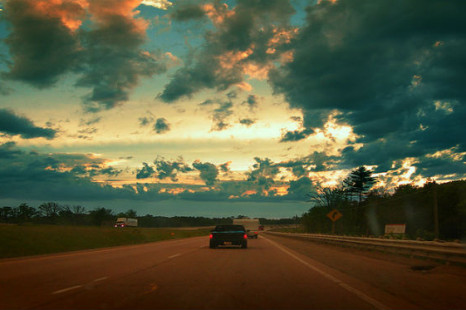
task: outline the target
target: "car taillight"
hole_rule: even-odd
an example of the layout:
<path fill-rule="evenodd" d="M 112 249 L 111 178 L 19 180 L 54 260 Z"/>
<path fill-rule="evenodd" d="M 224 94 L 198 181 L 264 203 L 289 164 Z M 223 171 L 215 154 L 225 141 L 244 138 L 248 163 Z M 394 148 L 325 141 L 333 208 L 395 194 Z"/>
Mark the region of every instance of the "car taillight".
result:
<path fill-rule="evenodd" d="M 213 234 L 210 234 L 209 238 L 212 239 L 213 239 Z"/>
<path fill-rule="evenodd" d="M 248 235 L 246 234 L 244 234 L 243 238 L 246 239 L 248 238 Z"/>

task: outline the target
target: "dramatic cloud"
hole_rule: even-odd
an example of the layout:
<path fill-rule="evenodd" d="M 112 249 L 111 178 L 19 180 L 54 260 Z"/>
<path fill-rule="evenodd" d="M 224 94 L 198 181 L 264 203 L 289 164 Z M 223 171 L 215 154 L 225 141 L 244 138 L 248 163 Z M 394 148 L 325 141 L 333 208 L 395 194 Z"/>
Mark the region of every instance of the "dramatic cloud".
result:
<path fill-rule="evenodd" d="M 416 157 L 455 147 L 458 152 L 464 152 L 466 128 L 460 124 L 466 117 L 466 89 L 462 85 L 466 79 L 466 71 L 457 69 L 466 65 L 466 26 L 462 12 L 466 7 L 466 1 L 384 1 L 380 2 L 339 0 L 335 1 L 323 1 L 307 8 L 307 23 L 290 42 L 288 47 L 293 53 L 293 60 L 270 72 L 269 78 L 276 92 L 283 93 L 292 107 L 302 109 L 304 116 L 304 126 L 309 130 L 322 127 L 330 115 L 336 111 L 340 112 L 337 118 L 340 123 L 351 125 L 359 138 L 355 143 L 363 143 L 363 147 L 350 147 L 343 154 L 348 165 L 374 164 L 388 169 L 393 161 L 408 157 Z M 302 132 L 293 132 L 284 136 L 282 140 L 291 140 L 303 137 Z"/>
<path fill-rule="evenodd" d="M 49 200 L 82 200 L 123 199 L 132 199 L 137 198 L 134 191 L 130 188 L 116 189 L 110 186 L 92 182 L 91 176 L 102 175 L 109 175 L 114 176 L 120 172 L 106 165 L 106 160 L 82 154 L 42 154 L 35 152 L 25 152 L 20 150 L 12 143 L 0 144 L 0 194 L 3 198 Z"/>
<path fill-rule="evenodd" d="M 232 102 L 223 102 L 225 103 L 221 103 L 220 107 L 214 110 L 213 115 L 213 124 L 211 130 L 214 131 L 221 131 L 226 129 L 231 126 L 226 122 L 227 118 L 231 116 L 234 113 L 231 109 L 233 106 Z"/>
<path fill-rule="evenodd" d="M 49 87 L 55 84 L 62 75 L 69 72 L 74 72 L 80 75 L 76 85 L 93 89 L 84 99 L 85 108 L 89 113 L 112 108 L 121 103 L 128 100 L 130 91 L 137 85 L 141 77 L 149 77 L 157 73 L 166 72 L 167 65 L 171 60 L 169 56 L 159 52 L 153 53 L 143 50 L 142 46 L 146 41 L 146 30 L 149 24 L 144 19 L 135 17 L 138 12 L 134 11 L 141 1 L 137 0 L 122 0 L 117 2 L 108 0 L 6 0 L 4 18 L 10 24 L 11 32 L 5 40 L 9 48 L 12 60 L 9 71 L 4 75 L 8 78 L 22 81 L 39 88 Z M 145 1 L 146 5 L 165 7 L 170 3 L 166 1 Z M 84 24 L 90 16 L 91 23 Z"/>
<path fill-rule="evenodd" d="M 156 170 L 156 178 L 160 180 L 165 180 L 163 179 L 169 178 L 173 181 L 177 181 L 177 174 L 192 171 L 192 168 L 187 165 L 181 157 L 174 161 L 167 161 L 162 157 L 158 157 L 154 162 Z"/>
<path fill-rule="evenodd" d="M 170 129 L 170 125 L 165 118 L 158 118 L 154 126 L 154 130 L 155 130 L 157 134 L 162 134 L 168 132 Z"/>
<path fill-rule="evenodd" d="M 225 173 L 231 172 L 230 171 L 230 166 L 232 162 L 230 161 L 228 162 L 227 162 L 223 164 L 219 165 L 220 172 L 221 171 Z"/>
<path fill-rule="evenodd" d="M 16 144 L 13 142 L 6 142 L 8 143 L 0 144 L 0 159 L 10 159 L 19 155 L 22 153 L 20 150 L 16 149 Z"/>
<path fill-rule="evenodd" d="M 303 177 L 295 181 L 290 181 L 290 183 L 288 191 L 288 196 L 293 197 L 298 200 L 306 200 L 307 195 L 311 192 L 313 188 L 313 184 L 311 180 L 307 177 Z"/>
<path fill-rule="evenodd" d="M 302 140 L 306 138 L 311 134 L 313 133 L 313 130 L 311 129 L 303 129 L 305 130 L 301 130 L 289 131 L 283 134 L 282 138 L 281 138 L 280 142 L 284 142 L 297 141 Z"/>
<path fill-rule="evenodd" d="M 207 15 L 217 30 L 205 34 L 205 44 L 203 49 L 195 56 L 194 61 L 189 60 L 184 67 L 175 72 L 172 79 L 159 96 L 164 102 L 172 102 L 184 96 L 189 96 L 205 88 L 216 89 L 220 91 L 228 89 L 231 85 L 242 84 L 245 75 L 264 79 L 272 61 L 279 58 L 278 48 L 288 40 L 279 37 L 287 37 L 290 30 L 288 20 L 294 11 L 289 1 L 269 0 L 240 0 L 233 9 L 229 9 L 227 5 L 217 1 L 203 5 L 187 4 L 176 6 L 171 14 L 180 20 L 197 19 L 202 18 L 201 9 Z"/>
<path fill-rule="evenodd" d="M 76 67 L 80 57 L 80 47 L 75 31 L 80 24 L 85 15 L 85 11 L 78 0 L 64 1 L 32 0 L 8 0 L 4 2 L 5 8 L 3 17 L 11 26 L 11 32 L 5 40 L 9 47 L 12 58 L 10 70 L 6 75 L 7 78 L 23 81 L 39 88 L 48 87 L 56 83 L 61 75 Z"/>
<path fill-rule="evenodd" d="M 186 21 L 191 20 L 200 19 L 207 16 L 205 11 L 200 5 L 191 3 L 187 3 L 185 4 L 178 4 L 175 9 L 170 15 L 171 18 L 178 21 Z"/>
<path fill-rule="evenodd" d="M 268 191 L 273 184 L 276 183 L 274 179 L 279 172 L 279 168 L 271 160 L 267 158 L 263 160 L 257 157 L 253 159 L 257 162 L 253 165 L 253 170 L 247 173 L 248 177 L 248 181 L 250 181 L 260 186 L 263 191 Z M 261 192 L 258 194 L 262 194 Z"/>
<path fill-rule="evenodd" d="M 219 106 L 211 111 L 212 115 L 212 124 L 211 131 L 221 131 L 226 129 L 230 127 L 230 123 L 228 121 L 229 117 L 233 115 L 233 104 L 232 100 L 236 97 L 234 92 L 230 92 L 227 96 L 227 101 L 209 99 L 201 103 L 200 106 L 208 106 L 217 105 Z"/>
<path fill-rule="evenodd" d="M 255 95 L 249 95 L 247 99 L 244 103 L 248 105 L 251 108 L 249 109 L 253 109 L 257 107 L 259 103 L 258 100 L 259 100 L 257 96 Z"/>
<path fill-rule="evenodd" d="M 210 163 L 203 163 L 199 161 L 197 161 L 193 163 L 193 167 L 196 169 L 200 171 L 200 178 L 205 182 L 207 186 L 213 186 L 217 178 L 218 174 L 218 170 L 216 166 L 214 164 Z"/>
<path fill-rule="evenodd" d="M 89 1 L 89 11 L 92 15 L 94 23 L 92 29 L 84 34 L 83 44 L 86 48 L 84 55 L 84 74 L 78 81 L 76 85 L 93 88 L 92 93 L 85 98 L 86 109 L 91 112 L 112 108 L 120 103 L 128 100 L 128 92 L 137 85 L 140 77 L 149 77 L 156 73 L 166 72 L 166 66 L 163 62 L 163 55 L 154 55 L 141 49 L 146 40 L 146 30 L 148 23 L 140 18 L 135 18 L 133 10 L 139 5 L 139 1 L 131 0 L 120 1 L 116 3 L 108 0 Z"/>
<path fill-rule="evenodd" d="M 15 113 L 10 110 L 4 109 L 0 109 L 0 132 L 4 133 L 8 135 L 19 135 L 25 139 L 29 139 L 41 137 L 48 139 L 53 139 L 57 134 L 56 130 L 48 128 L 44 128 L 35 126 L 32 121 L 24 117 L 16 115 Z"/>
<path fill-rule="evenodd" d="M 242 119 L 238 122 L 241 122 L 239 123 L 248 127 L 253 125 L 255 122 L 255 120 L 247 118 L 246 119 Z"/>
<path fill-rule="evenodd" d="M 143 168 L 139 170 L 137 170 L 137 173 L 136 178 L 138 179 L 142 179 L 149 178 L 154 175 L 155 171 L 153 168 L 146 163 L 144 161 L 143 166 Z"/>
<path fill-rule="evenodd" d="M 151 6 L 159 9 L 166 10 L 172 5 L 172 2 L 171 2 L 167 0 L 142 0 L 141 5 Z"/>

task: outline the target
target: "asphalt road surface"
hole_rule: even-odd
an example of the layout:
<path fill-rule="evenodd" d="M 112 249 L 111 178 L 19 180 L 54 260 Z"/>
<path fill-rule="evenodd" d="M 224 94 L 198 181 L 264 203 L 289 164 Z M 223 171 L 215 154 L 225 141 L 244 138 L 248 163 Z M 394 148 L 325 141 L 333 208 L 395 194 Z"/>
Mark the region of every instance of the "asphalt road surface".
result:
<path fill-rule="evenodd" d="M 464 268 L 434 264 L 428 262 L 397 258 L 374 253 L 361 252 L 262 234 L 257 240 L 249 240 L 249 249 L 231 248 L 208 249 L 208 237 L 201 237 L 148 244 L 17 259 L 0 260 L 0 309 L 466 309 L 466 273 Z"/>

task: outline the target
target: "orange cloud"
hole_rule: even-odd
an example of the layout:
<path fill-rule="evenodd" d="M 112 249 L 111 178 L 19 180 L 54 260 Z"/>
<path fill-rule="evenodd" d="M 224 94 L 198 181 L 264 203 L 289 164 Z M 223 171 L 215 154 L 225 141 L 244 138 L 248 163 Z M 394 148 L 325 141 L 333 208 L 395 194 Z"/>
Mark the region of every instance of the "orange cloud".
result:
<path fill-rule="evenodd" d="M 253 90 L 252 84 L 251 86 L 249 83 L 243 81 L 234 85 L 241 89 L 245 91 L 249 91 L 248 92 Z"/>
<path fill-rule="evenodd" d="M 86 0 L 36 0 L 28 2 L 28 8 L 32 11 L 31 13 L 44 16 L 49 16 L 53 18 L 58 18 L 63 24 L 65 26 L 72 31 L 77 30 L 81 25 L 86 13 L 85 9 L 87 8 L 88 4 Z"/>
<path fill-rule="evenodd" d="M 228 51 L 218 57 L 221 68 L 226 70 L 234 68 L 240 61 L 247 58 L 253 53 L 253 48 L 255 47 L 251 47 L 244 51 Z"/>
<path fill-rule="evenodd" d="M 273 49 L 273 47 L 284 44 L 289 43 L 294 36 L 298 33 L 298 28 L 294 28 L 290 30 L 281 29 L 275 28 L 273 31 L 274 35 L 273 36 L 269 41 L 268 43 L 269 49 Z M 267 53 L 271 53 L 268 49 Z"/>
<path fill-rule="evenodd" d="M 276 191 L 276 195 L 280 196 L 284 196 L 288 194 L 288 190 L 289 186 L 272 186 L 269 190 L 269 192 L 274 191 Z"/>
<path fill-rule="evenodd" d="M 259 65 L 254 63 L 248 63 L 243 66 L 243 73 L 247 75 L 252 78 L 258 79 L 259 80 L 263 80 L 267 79 L 269 71 L 275 66 L 271 63 L 263 65 Z"/>
<path fill-rule="evenodd" d="M 117 15 L 121 16 L 132 17 L 139 12 L 133 10 L 139 6 L 142 0 L 89 0 L 89 9 L 92 14 L 99 18 L 105 18 L 108 16 Z"/>
<path fill-rule="evenodd" d="M 235 11 L 233 10 L 228 10 L 228 5 L 224 4 L 216 6 L 210 3 L 202 6 L 202 7 L 206 14 L 214 24 L 215 25 L 217 26 L 223 23 L 225 19 L 230 18 L 234 15 L 235 15 Z"/>
<path fill-rule="evenodd" d="M 243 197 L 257 194 L 257 191 L 253 190 L 248 190 L 241 194 L 241 197 Z"/>
<path fill-rule="evenodd" d="M 134 16 L 140 12 L 134 10 L 141 4 L 141 0 L 89 0 L 89 11 L 95 19 L 99 22 L 104 24 L 111 23 L 113 17 L 118 16 L 125 18 L 128 22 L 132 24 L 134 31 L 140 34 L 143 34 L 149 25 L 149 22 L 141 18 L 135 18 Z"/>

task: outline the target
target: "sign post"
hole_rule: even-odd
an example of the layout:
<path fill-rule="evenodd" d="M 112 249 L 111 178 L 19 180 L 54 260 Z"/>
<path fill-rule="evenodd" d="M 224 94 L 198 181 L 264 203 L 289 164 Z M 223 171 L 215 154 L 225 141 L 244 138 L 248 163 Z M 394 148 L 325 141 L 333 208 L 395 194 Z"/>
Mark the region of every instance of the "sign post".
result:
<path fill-rule="evenodd" d="M 343 216 L 342 213 L 335 209 L 334 209 L 328 213 L 327 216 L 332 222 L 332 234 L 335 234 L 335 222 Z"/>

